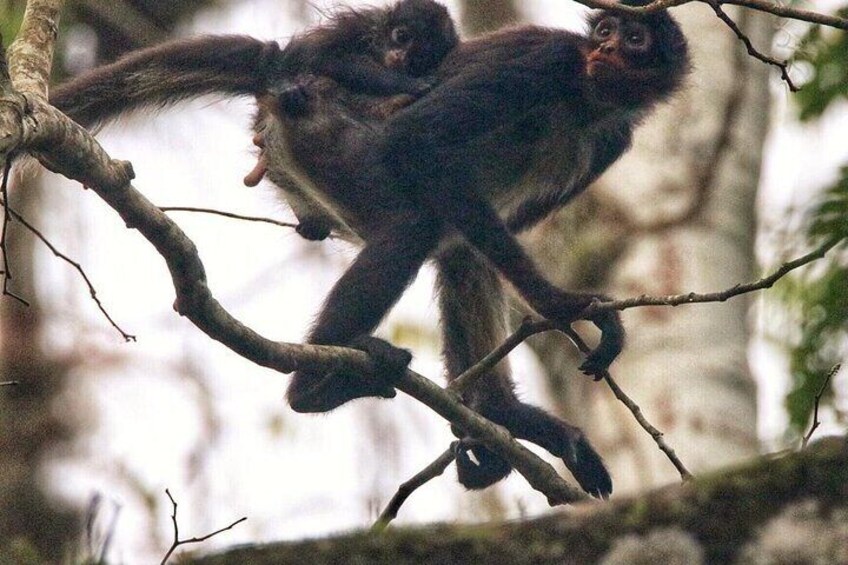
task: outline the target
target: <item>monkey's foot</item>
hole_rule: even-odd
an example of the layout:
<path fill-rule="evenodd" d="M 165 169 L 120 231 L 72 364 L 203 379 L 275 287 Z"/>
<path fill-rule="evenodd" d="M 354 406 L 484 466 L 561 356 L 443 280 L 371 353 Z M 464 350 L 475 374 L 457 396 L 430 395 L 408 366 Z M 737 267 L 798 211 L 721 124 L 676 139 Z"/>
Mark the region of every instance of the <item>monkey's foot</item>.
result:
<path fill-rule="evenodd" d="M 396 396 L 395 384 L 404 374 L 407 366 L 411 360 L 411 355 L 408 351 L 397 348 L 385 341 L 369 336 L 362 336 L 352 341 L 348 346 L 368 353 L 376 367 L 374 373 L 369 375 L 335 372 L 328 374 L 318 374 L 301 371 L 295 373 L 289 385 L 287 396 L 290 405 L 296 412 L 307 413 L 327 412 L 351 400 L 367 397 L 392 398 Z"/>
<path fill-rule="evenodd" d="M 277 94 L 278 106 L 281 112 L 290 117 L 296 118 L 308 115 L 309 111 L 309 99 L 307 90 L 303 85 L 297 84 L 284 89 Z"/>
<path fill-rule="evenodd" d="M 360 380 L 364 382 L 361 391 L 365 393 L 359 396 L 376 396 L 386 398 L 396 397 L 395 384 L 405 373 L 407 367 L 412 359 L 411 353 L 407 350 L 395 347 L 385 340 L 368 335 L 362 335 L 351 341 L 350 347 L 363 351 L 370 356 L 375 366 L 374 374 Z"/>
<path fill-rule="evenodd" d="M 514 437 L 532 442 L 561 458 L 582 489 L 597 498 L 608 498 L 612 491 L 612 481 L 602 459 L 590 444 L 581 430 L 549 414 L 540 408 L 516 400 L 504 406 L 482 408 L 481 414 L 494 422 L 507 428 Z M 475 489 L 484 488 L 506 477 L 511 470 L 509 464 L 493 452 L 481 444 L 463 440 L 457 450 L 456 461 L 459 480 L 466 488 Z"/>
<path fill-rule="evenodd" d="M 458 443 L 455 452 L 455 458 L 459 482 L 468 489 L 476 490 L 485 488 L 503 479 L 510 474 L 512 468 L 506 461 L 493 452 L 474 440 L 464 439 Z"/>

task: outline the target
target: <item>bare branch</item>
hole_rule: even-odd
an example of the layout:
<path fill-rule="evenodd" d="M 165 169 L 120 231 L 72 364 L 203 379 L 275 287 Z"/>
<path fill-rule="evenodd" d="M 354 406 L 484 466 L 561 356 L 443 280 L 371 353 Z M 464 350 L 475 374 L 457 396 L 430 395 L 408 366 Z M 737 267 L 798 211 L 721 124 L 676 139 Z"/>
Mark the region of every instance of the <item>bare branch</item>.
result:
<path fill-rule="evenodd" d="M 455 441 L 450 444 L 449 448 L 430 464 L 421 471 L 400 486 L 398 490 L 371 529 L 371 533 L 382 533 L 396 517 L 401 507 L 413 492 L 431 480 L 443 474 L 446 469 L 455 459 L 455 451 L 459 443 Z"/>
<path fill-rule="evenodd" d="M 833 16 L 796 8 L 794 3 L 790 3 L 774 2 L 766 0 L 721 0 L 721 4 L 734 5 L 771 14 L 783 18 L 817 24 L 844 30 L 848 30 L 848 19 L 837 16 Z"/>
<path fill-rule="evenodd" d="M 842 17 L 823 14 L 793 7 L 793 6 L 767 0 L 718 0 L 720 5 L 733 5 L 752 10 L 771 14 L 779 17 L 818 24 L 839 29 L 848 30 L 848 19 Z M 715 0 L 656 0 L 644 6 L 639 7 L 626 5 L 618 3 L 614 0 L 574 0 L 578 3 L 593 9 L 601 9 L 633 14 L 654 12 L 695 2 L 709 3 Z"/>
<path fill-rule="evenodd" d="M 297 228 L 296 224 L 276 220 L 269 218 L 243 215 L 225 211 L 199 207 L 172 206 L 170 207 L 158 207 L 162 212 L 185 212 L 202 213 L 221 216 L 227 218 L 236 219 L 254 222 L 267 223 L 282 227 L 291 228 Z"/>
<path fill-rule="evenodd" d="M 791 92 L 797 92 L 801 89 L 794 84 L 789 74 L 788 68 L 789 62 L 785 60 L 779 61 L 773 58 L 760 53 L 753 45 L 749 38 L 742 31 L 733 19 L 726 14 L 717 0 L 706 0 L 706 2 L 715 12 L 718 18 L 730 28 L 745 47 L 749 55 L 769 65 L 777 67 L 781 72 L 781 78 L 787 85 Z"/>
<path fill-rule="evenodd" d="M 644 295 L 634 298 L 604 302 L 597 301 L 590 305 L 580 314 L 580 318 L 585 318 L 599 311 L 608 310 L 617 310 L 621 311 L 636 307 L 651 306 L 675 306 L 687 304 L 722 302 L 737 296 L 769 288 L 790 272 L 824 257 L 828 252 L 847 239 L 840 237 L 836 237 L 827 240 L 813 251 L 794 260 L 785 263 L 770 275 L 750 283 L 736 285 L 723 291 L 701 294 L 695 293 L 661 296 L 654 296 Z"/>
<path fill-rule="evenodd" d="M 818 392 L 815 397 L 813 421 L 810 429 L 802 440 L 802 449 L 806 448 L 815 430 L 820 426 L 819 413 L 820 402 L 830 381 L 841 368 L 841 364 L 836 364 L 828 373 L 822 383 Z"/>
<path fill-rule="evenodd" d="M 24 95 L 46 100 L 49 81 L 58 30 L 59 17 L 65 0 L 28 0 L 20 31 L 9 48 L 9 68 L 12 82 L 17 90 Z"/>
<path fill-rule="evenodd" d="M 203 542 L 217 535 L 233 528 L 237 525 L 247 520 L 247 517 L 243 517 L 235 521 L 229 525 L 204 536 L 181 540 L 179 538 L 179 529 L 177 519 L 177 503 L 167 488 L 165 491 L 172 504 L 173 511 L 171 516 L 173 525 L 174 533 L 173 543 L 160 563 L 160 565 L 165 565 L 170 557 L 177 548 L 184 545 Z"/>
<path fill-rule="evenodd" d="M 97 295 L 95 287 L 80 264 L 61 252 L 37 229 L 13 209 L 6 205 L 6 201 L 7 196 L 4 191 L 3 196 L 3 200 L 0 204 L 4 206 L 5 213 L 13 218 L 27 229 L 49 249 L 53 254 L 73 267 L 80 275 L 88 288 L 90 296 L 107 321 L 118 331 L 126 342 L 133 342 L 137 341 L 136 336 L 126 332 L 118 325 L 105 308 Z"/>
<path fill-rule="evenodd" d="M 5 382 L 0 382 L 0 387 L 13 386 L 17 386 L 20 384 L 19 381 L 3 381 Z"/>

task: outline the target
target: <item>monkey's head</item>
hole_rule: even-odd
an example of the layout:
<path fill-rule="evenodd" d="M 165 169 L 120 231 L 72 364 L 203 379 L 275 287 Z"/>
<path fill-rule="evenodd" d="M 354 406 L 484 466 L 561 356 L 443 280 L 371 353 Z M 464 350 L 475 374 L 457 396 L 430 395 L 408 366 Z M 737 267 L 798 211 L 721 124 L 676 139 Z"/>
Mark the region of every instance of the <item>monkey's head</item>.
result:
<path fill-rule="evenodd" d="M 585 72 L 594 90 L 593 94 L 596 98 L 619 105 L 638 105 L 644 102 L 660 101 L 668 97 L 680 86 L 690 67 L 688 49 L 686 40 L 677 23 L 665 10 L 643 15 L 630 15 L 607 11 L 600 11 L 589 18 L 589 35 L 585 50 Z M 626 0 L 623 4 L 638 6 L 646 4 L 643 0 Z"/>
<path fill-rule="evenodd" d="M 458 44 L 459 40 L 453 21 L 445 7 L 432 0 L 402 0 L 388 10 L 380 32 L 376 36 L 377 44 L 373 46 L 386 67 L 417 77 L 432 73 L 447 54 Z"/>

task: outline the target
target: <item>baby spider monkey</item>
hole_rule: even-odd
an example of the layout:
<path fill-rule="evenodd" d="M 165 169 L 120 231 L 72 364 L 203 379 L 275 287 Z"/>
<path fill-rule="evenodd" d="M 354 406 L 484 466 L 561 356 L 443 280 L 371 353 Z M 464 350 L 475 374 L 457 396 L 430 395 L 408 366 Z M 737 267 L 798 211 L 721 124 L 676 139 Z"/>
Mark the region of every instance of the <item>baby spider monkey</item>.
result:
<path fill-rule="evenodd" d="M 427 77 L 459 42 L 455 27 L 445 7 L 432 0 L 402 0 L 387 8 L 347 9 L 338 12 L 324 25 L 318 26 L 294 38 L 282 52 L 281 64 L 286 69 L 297 68 L 314 75 L 329 77 L 351 92 L 384 96 L 398 94 L 419 95 L 429 90 L 431 83 Z M 274 86 L 280 108 L 293 116 L 306 111 L 306 88 L 288 75 Z"/>

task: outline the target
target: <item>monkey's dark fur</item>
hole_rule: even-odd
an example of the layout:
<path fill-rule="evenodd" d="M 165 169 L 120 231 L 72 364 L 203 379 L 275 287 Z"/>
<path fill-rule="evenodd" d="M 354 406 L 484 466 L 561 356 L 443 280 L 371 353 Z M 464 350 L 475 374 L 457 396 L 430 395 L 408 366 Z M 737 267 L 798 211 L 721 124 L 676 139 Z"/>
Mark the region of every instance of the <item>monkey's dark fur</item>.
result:
<path fill-rule="evenodd" d="M 364 241 L 364 249 L 330 293 L 309 336 L 309 343 L 352 345 L 370 352 L 380 368 L 376 376 L 294 373 L 287 396 L 295 411 L 324 412 L 358 397 L 395 395 L 393 384 L 409 360 L 409 355 L 369 335 L 414 277 L 422 263 L 432 256 L 437 266 L 446 366 L 451 380 L 496 346 L 505 335 L 503 293 L 498 273 L 504 276 L 539 314 L 564 325 L 573 321 L 598 295 L 570 293 L 554 287 L 538 271 L 511 233 L 531 226 L 578 195 L 630 146 L 632 131 L 654 105 L 674 93 L 688 70 L 687 44 L 676 23 L 666 12 L 630 17 L 602 11 L 590 18 L 590 36 L 530 26 L 502 31 L 461 44 L 440 65 L 432 91 L 383 121 L 361 111 L 336 87 L 319 80 L 307 87 L 309 110 L 305 117 L 292 116 L 282 108 L 273 88 L 259 98 L 268 111 L 262 124 L 270 176 L 282 175 L 331 210 L 335 228 L 355 234 Z M 613 486 L 602 461 L 578 428 L 516 398 L 508 368 L 504 361 L 464 397 L 466 402 L 486 416 L 562 458 L 583 488 L 595 496 L 608 496 Z M 506 476 L 511 468 L 491 451 L 475 445 L 474 460 L 465 449 L 456 453 L 460 481 L 469 488 L 482 488 Z M 593 376 L 606 369 L 622 348 L 624 333 L 617 313 L 606 312 L 591 317 L 602 332 L 600 344 L 580 368 Z M 152 100 L 161 103 L 211 91 L 207 88 L 193 92 L 178 85 L 175 92 Z M 218 92 L 229 93 L 248 87 L 233 79 Z M 117 102 L 102 105 L 114 112 Z"/>
<path fill-rule="evenodd" d="M 427 77 L 459 41 L 452 19 L 445 8 L 433 0 L 401 0 L 389 7 L 339 10 L 324 24 L 296 36 L 281 50 L 275 42 L 262 42 L 246 36 L 212 36 L 176 41 L 129 54 L 116 62 L 94 70 L 56 88 L 50 101 L 81 124 L 89 126 L 117 114 L 142 106 L 172 104 L 182 99 L 207 94 L 249 95 L 264 92 L 272 80 L 279 110 L 293 116 L 303 115 L 307 107 L 307 86 L 314 76 L 328 77 L 343 87 L 346 93 L 381 95 L 402 94 L 386 101 L 360 100 L 361 111 L 381 118 L 404 106 L 429 89 L 431 82 Z M 321 240 L 328 236 L 333 222 L 331 213 L 316 200 L 308 197 L 285 174 L 275 174 L 273 179 L 280 188 L 299 222 L 297 232 L 306 239 Z M 262 163 L 244 180 L 249 187 L 258 184 L 265 173 Z M 254 127 L 258 130 L 263 119 L 260 114 Z"/>
<path fill-rule="evenodd" d="M 350 91 L 373 94 L 417 94 L 429 88 L 430 82 L 425 79 L 459 41 L 451 18 L 445 8 L 433 0 L 400 0 L 387 8 L 338 10 L 327 23 L 296 36 L 283 49 L 274 41 L 264 42 L 248 36 L 208 36 L 178 40 L 130 53 L 113 63 L 97 68 L 55 88 L 51 93 L 50 102 L 83 125 L 89 126 L 134 109 L 147 106 L 163 106 L 208 94 L 255 95 L 266 90 L 270 81 L 275 81 L 277 88 L 305 72 L 330 77 Z M 403 30 L 403 42 L 394 34 Z"/>

